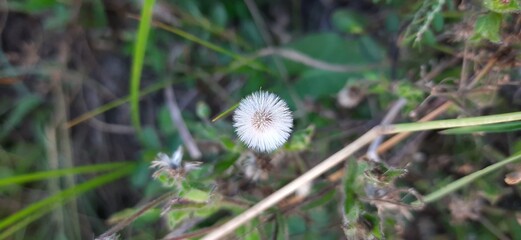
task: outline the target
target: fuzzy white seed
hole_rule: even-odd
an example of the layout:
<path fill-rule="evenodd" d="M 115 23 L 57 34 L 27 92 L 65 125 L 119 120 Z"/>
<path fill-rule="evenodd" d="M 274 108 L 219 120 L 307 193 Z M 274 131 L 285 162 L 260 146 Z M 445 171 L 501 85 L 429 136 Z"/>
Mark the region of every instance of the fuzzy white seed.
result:
<path fill-rule="evenodd" d="M 282 146 L 288 139 L 292 130 L 293 124 L 293 118 L 287 104 L 276 95 L 265 91 L 258 91 L 241 100 L 238 107 L 235 111 L 233 117 L 235 130 L 238 135 L 240 140 L 252 149 L 263 152 L 270 152 Z"/>

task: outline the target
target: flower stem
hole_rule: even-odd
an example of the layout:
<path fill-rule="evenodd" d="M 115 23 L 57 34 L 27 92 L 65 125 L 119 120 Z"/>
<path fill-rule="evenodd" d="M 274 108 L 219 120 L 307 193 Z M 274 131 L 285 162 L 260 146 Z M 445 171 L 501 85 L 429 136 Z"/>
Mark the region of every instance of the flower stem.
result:
<path fill-rule="evenodd" d="M 213 117 L 212 122 L 215 122 L 220 119 L 226 116 L 236 109 L 239 105 L 239 103 L 238 103 L 234 105 L 220 114 L 214 118 Z"/>

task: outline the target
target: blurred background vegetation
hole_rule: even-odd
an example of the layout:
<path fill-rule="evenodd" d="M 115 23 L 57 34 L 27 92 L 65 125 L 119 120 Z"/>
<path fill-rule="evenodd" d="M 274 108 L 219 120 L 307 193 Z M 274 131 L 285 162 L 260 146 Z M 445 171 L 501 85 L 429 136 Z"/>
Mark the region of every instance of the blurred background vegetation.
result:
<path fill-rule="evenodd" d="M 35 0 L 2 0 L 0 19 L 0 239 L 92 239 L 134 215 L 131 222 L 118 231 L 120 239 L 179 239 L 200 237 L 275 191 L 378 124 L 396 100 L 403 98 L 408 101 L 396 122 L 414 122 L 438 109 L 437 118 L 468 117 L 518 111 L 521 105 L 518 61 L 521 3 L 517 0 L 289 0 L 239 0 L 217 1 L 195 0 L 82 0 L 75 1 Z M 433 130 L 414 134 L 381 155 L 381 163 L 352 158 L 343 172 L 342 167 L 328 173 L 252 222 L 238 229 L 233 239 L 521 239 L 521 198 L 517 184 L 521 175 L 520 165 L 509 165 L 419 209 L 410 206 L 416 195 L 426 195 L 464 176 L 504 159 L 521 149 L 517 126 L 508 126 L 494 131 L 473 130 L 471 134 L 441 134 Z M 295 130 L 284 148 L 268 156 L 255 156 L 238 142 L 229 116 L 212 123 L 211 118 L 235 105 L 242 97 L 260 89 L 271 91 L 287 101 L 295 117 Z M 160 151 L 171 155 L 181 144 L 188 145 L 181 126 L 171 119 L 179 109 L 194 146 L 199 152 L 185 148 L 184 161 L 197 160 L 203 162 L 201 169 L 189 173 L 181 185 L 169 186 L 166 179 L 153 180 L 150 163 Z M 145 212 L 136 213 L 142 206 L 148 206 Z"/>

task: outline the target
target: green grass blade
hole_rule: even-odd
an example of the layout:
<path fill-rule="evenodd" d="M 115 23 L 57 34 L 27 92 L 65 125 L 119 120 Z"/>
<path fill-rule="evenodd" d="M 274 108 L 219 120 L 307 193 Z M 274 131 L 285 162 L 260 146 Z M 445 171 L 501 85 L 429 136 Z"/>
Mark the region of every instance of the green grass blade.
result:
<path fill-rule="evenodd" d="M 269 73 L 272 73 L 268 68 L 263 65 L 258 63 L 255 58 L 248 58 L 232 52 L 224 48 L 202 39 L 196 36 L 177 28 L 161 23 L 155 23 L 156 26 L 164 30 L 175 34 L 183 38 L 201 45 L 217 52 L 228 56 L 239 62 L 239 64 L 246 65 L 253 69 Z"/>
<path fill-rule="evenodd" d="M 37 218 L 31 218 L 31 216 L 36 215 L 43 216 L 42 212 L 47 213 L 60 205 L 58 204 L 64 204 L 79 195 L 116 180 L 130 173 L 134 169 L 135 165 L 130 165 L 115 171 L 95 178 L 83 183 L 70 188 L 38 201 L 4 219 L 0 220 L 0 231 L 11 225 L 16 224 L 18 229 L 10 230 L 11 233 L 25 226 Z M 24 219 L 29 217 L 30 221 Z M 19 223 L 23 222 L 23 224 Z"/>
<path fill-rule="evenodd" d="M 130 100 L 130 95 L 121 98 L 113 101 L 81 115 L 72 120 L 67 123 L 67 128 L 70 128 L 107 111 L 122 105 L 126 103 Z M 139 92 L 139 99 L 151 93 L 155 92 L 173 84 L 176 80 L 170 80 L 172 81 L 159 82 L 145 88 Z"/>
<path fill-rule="evenodd" d="M 32 222 L 44 216 L 49 211 L 40 211 L 35 213 L 34 213 L 19 221 L 12 225 L 4 231 L 0 233 L 0 240 L 6 239 L 13 234 L 25 227 Z"/>
<path fill-rule="evenodd" d="M 501 123 L 484 125 L 480 126 L 466 127 L 457 128 L 445 130 L 440 133 L 444 134 L 459 134 L 482 133 L 497 133 L 517 131 L 521 130 L 521 122 L 509 122 L 507 123 Z"/>
<path fill-rule="evenodd" d="M 483 116 L 468 118 L 454 119 L 425 122 L 406 123 L 390 125 L 383 130 L 387 134 L 406 132 L 421 131 L 439 129 L 449 128 L 464 127 L 482 125 L 499 123 L 506 122 L 521 121 L 521 112 L 515 112 L 511 113 L 499 114 L 487 116 Z"/>
<path fill-rule="evenodd" d="M 132 67 L 131 78 L 130 91 L 131 113 L 131 117 L 134 128 L 138 131 L 140 131 L 139 97 L 140 83 L 146 47 L 147 42 L 149 33 L 152 16 L 153 8 L 155 0 L 143 0 L 143 8 L 141 12 L 141 21 L 140 21 L 137 35 L 137 39 L 134 51 Z"/>
<path fill-rule="evenodd" d="M 0 131 L 0 140 L 7 136 L 17 125 L 21 123 L 23 118 L 40 104 L 42 100 L 38 97 L 34 95 L 29 95 L 20 99 L 17 104 L 14 105 L 14 109 L 10 115 L 4 118 L 6 118 Z"/>
<path fill-rule="evenodd" d="M 0 187 L 5 185 L 25 183 L 27 182 L 43 180 L 45 179 L 61 177 L 61 176 L 77 174 L 92 173 L 103 171 L 111 170 L 125 166 L 131 164 L 128 162 L 117 162 L 115 163 L 108 163 L 92 165 L 63 169 L 45 171 L 27 174 L 21 175 L 0 179 Z"/>
<path fill-rule="evenodd" d="M 473 173 L 459 179 L 447 185 L 436 191 L 429 194 L 422 199 L 426 203 L 430 203 L 436 201 L 449 194 L 469 184 L 473 181 L 486 175 L 508 164 L 516 161 L 521 160 L 521 152 L 519 152 L 504 160 L 491 165 Z M 412 204 L 421 204 L 417 201 Z"/>

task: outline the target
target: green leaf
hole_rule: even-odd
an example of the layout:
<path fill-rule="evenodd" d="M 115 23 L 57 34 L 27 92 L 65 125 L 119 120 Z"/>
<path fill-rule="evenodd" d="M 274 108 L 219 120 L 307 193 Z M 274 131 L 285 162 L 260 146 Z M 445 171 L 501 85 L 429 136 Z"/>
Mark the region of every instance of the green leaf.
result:
<path fill-rule="evenodd" d="M 439 32 L 443 30 L 444 23 L 444 19 L 442 14 L 439 12 L 437 12 L 434 16 L 432 24 L 433 29 L 437 32 Z"/>
<path fill-rule="evenodd" d="M 500 34 L 500 30 L 502 19 L 502 15 L 498 13 L 491 12 L 487 14 L 479 17 L 476 21 L 474 30 L 474 34 L 471 39 L 474 40 L 479 40 L 483 38 L 490 40 L 492 42 L 498 43 L 501 39 Z"/>
<path fill-rule="evenodd" d="M 363 33 L 365 26 L 365 22 L 368 22 L 360 15 L 353 11 L 341 9 L 334 12 L 332 16 L 332 22 L 334 26 L 340 30 L 348 33 L 357 34 Z"/>
<path fill-rule="evenodd" d="M 516 12 L 521 10 L 521 8 L 519 4 L 519 0 L 484 0 L 483 3 L 486 8 L 492 11 L 500 13 L 505 13 Z"/>
<path fill-rule="evenodd" d="M 352 73 L 343 73 L 333 72 L 322 70 L 313 69 L 307 71 L 303 73 L 297 81 L 294 86 L 295 91 L 302 97 L 317 98 L 330 96 L 335 95 L 339 92 L 349 79 L 353 79 L 357 76 L 360 76 Z"/>
<path fill-rule="evenodd" d="M 214 5 L 211 10 L 211 18 L 212 22 L 218 26 L 223 28 L 227 26 L 229 19 L 226 9 L 223 3 L 217 1 L 213 3 L 215 4 Z"/>
<path fill-rule="evenodd" d="M 209 193 L 195 188 L 192 188 L 185 193 L 184 193 L 183 197 L 190 200 L 197 202 L 205 202 L 209 199 L 210 195 Z"/>
<path fill-rule="evenodd" d="M 512 122 L 492 124 L 477 126 L 467 127 L 455 128 L 442 131 L 440 132 L 443 134 L 459 134 L 482 133 L 495 133 L 510 132 L 517 131 L 521 130 L 521 122 L 517 121 L 519 122 Z"/>
<path fill-rule="evenodd" d="M 239 155 L 235 153 L 231 153 L 224 156 L 223 159 L 219 160 L 215 165 L 214 172 L 214 174 L 220 174 L 227 170 L 230 167 L 238 160 Z"/>
<path fill-rule="evenodd" d="M 334 189 L 328 192 L 318 199 L 315 200 L 302 207 L 303 210 L 307 210 L 312 209 L 316 207 L 323 206 L 334 198 L 336 194 L 336 192 Z"/>
<path fill-rule="evenodd" d="M 302 151 L 308 148 L 309 144 L 310 146 L 311 139 L 315 131 L 315 127 L 314 125 L 310 125 L 305 129 L 296 131 L 291 138 L 289 142 L 286 146 L 286 149 L 290 151 Z"/>
<path fill-rule="evenodd" d="M 138 136 L 141 142 L 145 148 L 150 149 L 159 149 L 161 148 L 161 144 L 157 133 L 154 128 L 149 127 L 145 127 L 142 132 L 138 132 Z"/>
<path fill-rule="evenodd" d="M 221 136 L 220 139 L 219 139 L 224 148 L 230 152 L 239 152 L 241 151 L 237 151 L 240 149 L 236 143 L 230 138 L 227 136 Z"/>
<path fill-rule="evenodd" d="M 357 186 L 356 180 L 359 173 L 358 165 L 356 160 L 350 159 L 346 168 L 346 175 L 343 182 L 344 190 L 344 209 L 346 216 L 350 216 L 352 208 L 357 208 L 358 202 L 356 198 L 356 194 Z M 356 221 L 356 217 L 355 219 L 347 218 L 351 220 Z"/>
<path fill-rule="evenodd" d="M 190 215 L 191 211 L 183 210 L 184 209 L 180 209 L 178 210 L 174 210 L 169 212 L 167 216 L 168 221 L 168 225 L 173 229 L 174 228 L 186 218 L 190 217 Z"/>

